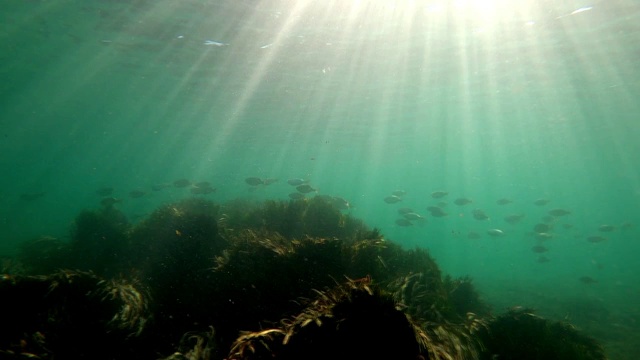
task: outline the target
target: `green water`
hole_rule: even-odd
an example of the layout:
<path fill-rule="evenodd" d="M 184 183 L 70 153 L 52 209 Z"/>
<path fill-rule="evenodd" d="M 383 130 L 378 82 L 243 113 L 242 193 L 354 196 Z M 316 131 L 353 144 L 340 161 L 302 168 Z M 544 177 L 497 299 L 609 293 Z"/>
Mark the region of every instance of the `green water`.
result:
<path fill-rule="evenodd" d="M 612 359 L 632 359 L 640 350 L 640 281 L 640 161 L 640 5 L 633 1 L 560 1 L 482 2 L 338 1 L 6 1 L 0 14 L 0 255 L 13 255 L 20 242 L 43 234 L 66 238 L 73 219 L 83 209 L 100 207 L 99 187 L 113 187 L 123 212 L 136 222 L 164 203 L 189 197 L 189 190 L 172 187 L 152 192 L 151 186 L 183 178 L 209 182 L 218 189 L 207 197 L 219 203 L 236 198 L 285 200 L 294 190 L 285 180 L 305 177 L 320 194 L 345 197 L 353 205 L 349 213 L 382 230 L 386 237 L 407 247 L 428 247 L 446 274 L 472 276 L 484 297 L 498 309 L 514 305 L 535 306 L 545 315 L 572 320 L 606 343 Z M 533 227 L 557 207 L 572 213 L 553 220 L 552 239 L 545 242 L 547 263 L 539 263 Z M 410 207 L 427 218 L 426 224 L 396 226 L 399 207 Z M 430 196 L 433 191 L 447 191 L 447 217 L 432 218 L 425 208 L 439 202 Z M 569 313 L 578 303 L 603 310 L 604 320 Z M 279 182 L 250 191 L 245 177 L 279 178 Z M 406 190 L 402 203 L 388 205 L 382 200 L 396 190 Z M 509 214 L 525 214 L 523 221 L 512 226 L 502 219 Z M 472 217 L 473 209 L 483 209 L 491 218 L 482 222 Z M 452 201 L 462 196 L 474 201 L 459 207 Z M 496 239 L 485 232 L 496 227 L 505 233 Z M 142 198 L 130 198 L 132 189 L 147 192 Z M 593 234 L 607 240 L 595 243 L 585 240 Z M 551 201 L 543 207 L 532 204 L 541 197 Z M 581 276 L 593 277 L 598 283 L 582 284 Z M 615 226 L 611 233 L 597 230 L 603 224 Z M 470 230 L 481 234 L 481 239 L 468 239 Z M 513 200 L 509 205 L 496 204 L 501 197 Z M 25 201 L 21 195 L 43 195 Z"/>

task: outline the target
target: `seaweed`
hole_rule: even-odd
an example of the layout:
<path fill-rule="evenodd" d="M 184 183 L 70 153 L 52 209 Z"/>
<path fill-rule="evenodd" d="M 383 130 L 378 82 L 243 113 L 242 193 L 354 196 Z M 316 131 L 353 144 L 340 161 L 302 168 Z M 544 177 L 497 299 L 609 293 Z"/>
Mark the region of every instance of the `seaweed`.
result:
<path fill-rule="evenodd" d="M 417 328 L 405 314 L 397 309 L 392 298 L 370 287 L 369 280 L 348 281 L 344 284 L 324 291 L 316 291 L 317 297 L 299 314 L 289 319 L 282 319 L 282 327 L 242 334 L 231 348 L 229 359 L 244 360 L 269 358 L 284 359 L 356 359 L 363 358 L 416 359 L 420 354 L 420 347 L 415 332 Z"/>
<path fill-rule="evenodd" d="M 478 315 L 486 317 L 491 315 L 491 308 L 486 303 L 482 301 L 479 294 L 474 286 L 471 278 L 467 276 L 454 279 L 447 275 L 444 280 L 444 285 L 447 290 L 452 308 L 453 311 L 462 319 L 466 318 L 468 313 L 472 313 Z"/>
<path fill-rule="evenodd" d="M 71 239 L 69 246 L 68 263 L 61 266 L 86 271 L 92 271 L 106 277 L 115 276 L 122 272 L 128 251 L 127 245 L 129 224 L 125 216 L 118 210 L 113 207 L 104 207 L 99 210 L 83 210 L 76 218 L 71 233 Z"/>
<path fill-rule="evenodd" d="M 20 263 L 24 273 L 33 275 L 42 274 L 49 274 L 61 268 L 69 268 L 74 266 L 71 254 L 71 250 L 69 244 L 50 236 L 41 236 L 26 241 L 20 244 L 17 259 Z"/>
<path fill-rule="evenodd" d="M 365 224 L 360 220 L 343 213 L 333 203 L 324 197 L 318 196 L 308 199 L 284 201 L 269 200 L 261 204 L 257 204 L 244 201 L 235 201 L 224 205 L 225 222 L 226 226 L 233 229 L 250 229 L 256 231 L 276 232 L 289 239 L 301 238 L 306 236 L 313 237 L 332 237 L 346 239 L 356 239 L 358 234 L 364 234 L 369 231 Z"/>
<path fill-rule="evenodd" d="M 0 296 L 7 305 L 0 314 L 0 354 L 13 359 L 31 355 L 41 358 L 149 358 L 163 354 L 169 359 L 207 360 L 212 359 L 313 358 L 478 359 L 526 359 L 541 358 L 604 359 L 600 345 L 567 324 L 548 321 L 525 311 L 513 311 L 493 319 L 488 306 L 483 302 L 469 277 L 456 278 L 445 277 L 427 250 L 417 248 L 408 250 L 385 238 L 378 229 L 368 229 L 363 222 L 343 213 L 324 196 L 304 200 L 255 202 L 235 201 L 219 205 L 207 200 L 194 198 L 160 206 L 146 219 L 132 226 L 113 205 L 94 211 L 82 211 L 75 220 L 69 244 L 47 236 L 24 242 L 18 260 L 3 260 L 3 270 L 13 272 L 0 278 Z M 19 273 L 51 275 L 23 276 Z"/>
<path fill-rule="evenodd" d="M 549 359 L 602 360 L 606 359 L 602 346 L 594 339 L 581 333 L 574 327 L 567 323 L 548 320 L 534 314 L 533 309 L 523 308 L 513 308 L 506 313 L 489 322 L 488 326 L 478 334 L 486 348 L 484 359 L 516 359 L 520 360 Z"/>
<path fill-rule="evenodd" d="M 148 309 L 149 298 L 144 288 L 125 280 L 116 280 L 108 281 L 91 273 L 65 270 L 46 276 L 5 276 L 0 279 L 0 297 L 3 301 L 3 306 L 0 310 L 0 355 L 4 358 L 39 358 L 43 359 L 72 358 L 111 359 L 118 357 L 125 357 L 134 346 L 136 339 L 143 331 L 151 315 Z"/>
<path fill-rule="evenodd" d="M 218 230 L 219 207 L 210 201 L 197 198 L 191 198 L 182 201 L 161 206 L 146 219 L 135 226 L 129 234 L 129 243 L 128 266 L 148 287 L 153 298 L 153 312 L 160 315 L 156 317 L 157 326 L 164 330 L 159 341 L 165 346 L 174 346 L 177 342 L 177 338 L 185 329 L 200 321 L 205 324 L 209 322 L 211 312 L 208 299 L 212 294 L 211 270 L 214 265 L 214 258 L 221 253 L 226 246 L 225 239 L 220 236 Z"/>

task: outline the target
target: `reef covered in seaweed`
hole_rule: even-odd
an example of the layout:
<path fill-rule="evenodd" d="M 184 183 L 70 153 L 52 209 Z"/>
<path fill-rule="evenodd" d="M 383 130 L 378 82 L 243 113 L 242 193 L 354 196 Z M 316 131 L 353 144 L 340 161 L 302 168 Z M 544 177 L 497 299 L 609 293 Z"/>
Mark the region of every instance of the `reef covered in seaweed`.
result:
<path fill-rule="evenodd" d="M 606 359 L 601 345 L 568 324 L 544 319 L 523 308 L 495 316 L 482 300 L 469 277 L 455 278 L 444 276 L 426 249 L 406 249 L 384 238 L 378 229 L 369 229 L 363 222 L 344 213 L 327 199 L 320 196 L 308 199 L 254 203 L 239 200 L 221 204 L 194 198 L 162 206 L 138 224 L 131 224 L 113 204 L 78 214 L 68 242 L 45 236 L 25 242 L 18 257 L 4 262 L 0 284 L 0 357 L 11 359 L 89 358 L 94 359 L 132 358 L 147 359 L 352 359 L 356 358 L 421 359 Z"/>

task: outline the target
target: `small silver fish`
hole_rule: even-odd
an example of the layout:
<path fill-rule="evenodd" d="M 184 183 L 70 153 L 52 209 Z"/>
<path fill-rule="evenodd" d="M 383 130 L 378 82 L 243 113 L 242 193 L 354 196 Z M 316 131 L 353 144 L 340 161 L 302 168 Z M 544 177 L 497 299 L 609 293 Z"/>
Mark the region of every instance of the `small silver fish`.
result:
<path fill-rule="evenodd" d="M 414 212 L 404 213 L 403 215 L 405 219 L 413 221 L 418 220 L 424 220 L 425 218 L 421 215 Z"/>
<path fill-rule="evenodd" d="M 504 232 L 502 230 L 498 229 L 489 229 L 488 231 L 487 229 L 487 234 L 493 237 L 499 237 L 504 236 Z"/>
<path fill-rule="evenodd" d="M 203 44 L 209 46 L 216 46 L 220 47 L 223 46 L 227 46 L 230 44 L 211 40 L 205 40 Z"/>

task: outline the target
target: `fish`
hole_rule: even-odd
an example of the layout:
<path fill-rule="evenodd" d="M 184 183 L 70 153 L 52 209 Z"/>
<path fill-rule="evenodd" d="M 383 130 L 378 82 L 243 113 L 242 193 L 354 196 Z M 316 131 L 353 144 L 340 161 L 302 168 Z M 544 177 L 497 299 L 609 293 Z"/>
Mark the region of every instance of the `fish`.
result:
<path fill-rule="evenodd" d="M 414 212 L 414 210 L 413 209 L 404 207 L 397 210 L 397 211 L 400 215 L 404 215 L 405 214 Z"/>
<path fill-rule="evenodd" d="M 425 218 L 421 215 L 417 213 L 414 212 L 404 213 L 403 215 L 405 219 L 413 221 L 418 220 L 424 220 Z"/>
<path fill-rule="evenodd" d="M 386 197 L 383 199 L 385 203 L 389 204 L 393 204 L 401 201 L 403 200 L 399 197 L 395 195 L 391 195 L 391 196 Z"/>
<path fill-rule="evenodd" d="M 211 186 L 210 182 L 206 181 L 202 181 L 202 182 L 195 183 L 194 186 L 200 188 L 210 188 Z"/>
<path fill-rule="evenodd" d="M 465 198 L 458 198 L 453 202 L 457 205 L 462 206 L 469 204 L 473 202 L 471 199 Z"/>
<path fill-rule="evenodd" d="M 546 263 L 550 261 L 546 256 L 545 256 L 542 255 L 538 257 L 536 261 L 539 263 Z"/>
<path fill-rule="evenodd" d="M 106 197 L 101 200 L 101 205 L 105 207 L 110 207 L 116 204 L 116 203 L 120 203 L 123 201 L 120 199 L 118 199 L 114 197 Z"/>
<path fill-rule="evenodd" d="M 147 192 L 140 190 L 134 190 L 129 192 L 129 196 L 132 198 L 140 198 L 147 194 L 145 193 Z"/>
<path fill-rule="evenodd" d="M 467 235 L 467 238 L 472 239 L 480 239 L 481 237 L 482 236 L 478 233 L 474 231 L 469 231 Z"/>
<path fill-rule="evenodd" d="M 160 184 L 155 184 L 151 187 L 153 191 L 160 191 L 171 186 L 170 184 L 166 183 L 158 183 Z"/>
<path fill-rule="evenodd" d="M 331 197 L 330 202 L 338 209 L 343 210 L 347 210 L 351 208 L 351 206 L 350 202 L 343 198 L 339 197 Z"/>
<path fill-rule="evenodd" d="M 487 229 L 487 234 L 493 237 L 499 237 L 504 236 L 504 232 L 502 230 L 498 229 L 489 229 L 488 231 Z"/>
<path fill-rule="evenodd" d="M 585 284 L 593 284 L 598 282 L 598 281 L 589 276 L 583 276 L 579 278 L 580 281 Z"/>
<path fill-rule="evenodd" d="M 444 217 L 448 215 L 442 208 L 433 206 L 429 206 L 431 207 L 427 207 L 427 209 L 431 214 L 434 217 Z"/>
<path fill-rule="evenodd" d="M 201 187 L 193 186 L 190 191 L 192 194 L 199 195 L 204 195 L 212 193 L 216 191 L 216 188 L 214 188 L 209 186 L 203 187 Z"/>
<path fill-rule="evenodd" d="M 431 193 L 431 197 L 435 199 L 440 199 L 448 195 L 449 193 L 445 191 L 435 191 Z"/>
<path fill-rule="evenodd" d="M 392 194 L 393 196 L 402 197 L 406 195 L 406 191 L 402 190 L 396 190 L 392 192 Z"/>
<path fill-rule="evenodd" d="M 473 213 L 473 215 L 474 219 L 482 221 L 484 220 L 488 220 L 489 218 L 489 217 L 483 210 L 479 209 L 474 209 L 472 213 Z"/>
<path fill-rule="evenodd" d="M 553 238 L 553 235 L 549 233 L 543 232 L 541 233 L 536 233 L 535 235 L 536 239 L 541 240 L 548 240 Z"/>
<path fill-rule="evenodd" d="M 257 177 L 247 177 L 249 178 L 245 178 L 245 181 L 248 185 L 253 186 L 263 185 L 264 184 L 263 180 Z"/>
<path fill-rule="evenodd" d="M 539 223 L 534 226 L 533 231 L 536 233 L 546 233 L 550 231 L 551 230 L 551 226 L 548 224 L 543 223 Z"/>
<path fill-rule="evenodd" d="M 288 195 L 290 199 L 297 200 L 304 199 L 305 197 L 305 195 L 301 193 L 297 192 L 293 193 L 291 193 Z"/>
<path fill-rule="evenodd" d="M 317 190 L 309 185 L 307 184 L 303 184 L 296 187 L 297 191 L 304 194 L 312 192 L 317 192 Z"/>
<path fill-rule="evenodd" d="M 600 225 L 598 228 L 599 231 L 602 232 L 611 232 L 615 230 L 615 227 L 612 225 Z"/>
<path fill-rule="evenodd" d="M 181 188 L 187 187 L 187 186 L 191 185 L 191 181 L 190 181 L 187 179 L 178 179 L 180 180 L 175 180 L 173 183 L 174 187 Z"/>
<path fill-rule="evenodd" d="M 550 201 L 550 200 L 542 198 L 534 201 L 533 204 L 537 206 L 543 206 L 547 205 Z"/>
<path fill-rule="evenodd" d="M 408 220 L 404 218 L 400 218 L 400 219 L 395 220 L 395 222 L 398 226 L 405 227 L 412 226 L 413 224 Z"/>
<path fill-rule="evenodd" d="M 205 45 L 210 46 L 217 46 L 219 47 L 226 46 L 230 45 L 228 43 L 224 43 L 212 40 L 206 40 L 202 43 Z"/>
<path fill-rule="evenodd" d="M 548 251 L 548 248 L 545 247 L 541 245 L 537 245 L 535 246 L 534 246 L 530 249 L 535 253 L 543 253 Z"/>
<path fill-rule="evenodd" d="M 633 223 L 629 222 L 626 222 L 621 225 L 621 229 L 624 230 L 632 229 L 635 225 Z"/>
<path fill-rule="evenodd" d="M 295 178 L 287 180 L 287 183 L 292 186 L 297 186 L 305 184 L 309 182 L 310 181 L 298 178 Z"/>
<path fill-rule="evenodd" d="M 513 201 L 507 198 L 502 198 L 498 200 L 495 202 L 499 205 L 506 205 L 512 203 Z"/>
<path fill-rule="evenodd" d="M 607 240 L 607 239 L 603 237 L 598 235 L 593 235 L 595 236 L 591 236 L 587 237 L 587 241 L 591 242 L 592 243 L 597 243 L 602 242 Z"/>
<path fill-rule="evenodd" d="M 96 189 L 96 194 L 103 197 L 109 196 L 113 193 L 114 189 L 111 187 L 103 187 L 97 190 Z"/>
<path fill-rule="evenodd" d="M 263 179 L 263 182 L 265 186 L 267 186 L 278 181 L 278 179 L 276 178 L 265 178 L 267 179 Z"/>
<path fill-rule="evenodd" d="M 564 216 L 572 213 L 570 211 L 563 209 L 557 208 L 559 209 L 553 209 L 548 212 L 549 214 L 550 215 L 558 217 L 560 216 Z"/>
<path fill-rule="evenodd" d="M 38 199 L 44 196 L 47 193 L 41 192 L 37 192 L 39 193 L 24 193 L 20 194 L 20 200 L 27 201 L 33 201 Z"/>
<path fill-rule="evenodd" d="M 522 214 L 512 214 L 504 217 L 504 221 L 511 224 L 515 224 L 521 221 L 524 217 L 524 215 Z"/>

